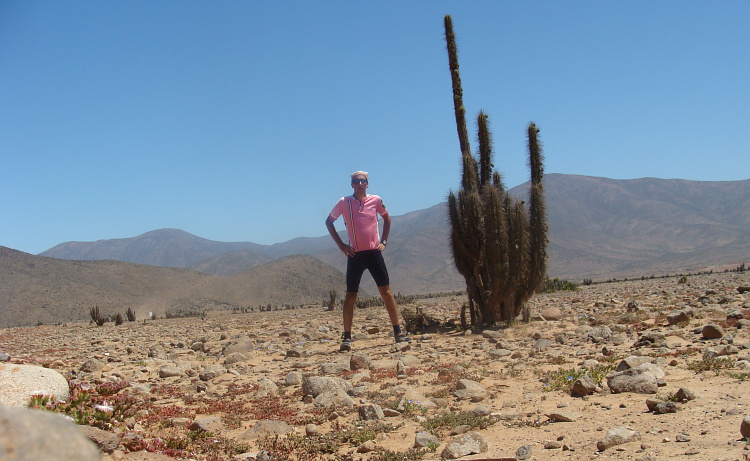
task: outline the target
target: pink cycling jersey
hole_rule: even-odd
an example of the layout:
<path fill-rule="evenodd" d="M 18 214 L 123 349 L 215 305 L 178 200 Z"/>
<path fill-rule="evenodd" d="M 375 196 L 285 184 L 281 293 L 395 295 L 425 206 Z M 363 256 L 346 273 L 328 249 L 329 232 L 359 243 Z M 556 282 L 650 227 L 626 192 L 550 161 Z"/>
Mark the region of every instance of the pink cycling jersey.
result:
<path fill-rule="evenodd" d="M 344 197 L 340 199 L 331 212 L 329 216 L 334 222 L 339 216 L 343 215 L 349 238 L 350 246 L 356 251 L 372 250 L 378 248 L 379 241 L 378 222 L 377 215 L 386 216 L 388 213 L 380 197 L 376 195 L 368 195 L 361 202 L 352 196 Z"/>

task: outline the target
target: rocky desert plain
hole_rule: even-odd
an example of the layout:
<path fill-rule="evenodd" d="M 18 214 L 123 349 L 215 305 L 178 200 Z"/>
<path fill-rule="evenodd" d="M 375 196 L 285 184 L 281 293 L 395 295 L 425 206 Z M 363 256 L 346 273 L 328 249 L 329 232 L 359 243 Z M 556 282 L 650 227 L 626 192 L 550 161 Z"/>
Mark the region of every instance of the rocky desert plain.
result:
<path fill-rule="evenodd" d="M 356 309 L 353 352 L 340 353 L 341 311 L 317 306 L 301 309 L 241 313 L 211 312 L 207 317 L 126 321 L 123 325 L 81 323 L 0 330 L 0 402 L 5 405 L 4 424 L 16 417 L 8 408 L 30 406 L 30 394 L 48 393 L 54 397 L 35 398 L 32 407 L 49 409 L 82 423 L 74 427 L 97 445 L 93 459 L 286 460 L 470 460 L 666 460 L 749 460 L 750 450 L 750 272 L 718 273 L 602 283 L 532 297 L 530 322 L 463 331 L 459 324 L 462 295 L 418 299 L 400 307 L 406 324 L 417 325 L 410 344 L 395 345 L 384 307 Z M 28 445 L 57 431 L 33 424 L 22 439 L 0 439 L 0 450 L 9 460 L 29 449 Z M 66 377 L 69 395 L 46 392 L 39 382 L 25 382 L 30 367 Z"/>

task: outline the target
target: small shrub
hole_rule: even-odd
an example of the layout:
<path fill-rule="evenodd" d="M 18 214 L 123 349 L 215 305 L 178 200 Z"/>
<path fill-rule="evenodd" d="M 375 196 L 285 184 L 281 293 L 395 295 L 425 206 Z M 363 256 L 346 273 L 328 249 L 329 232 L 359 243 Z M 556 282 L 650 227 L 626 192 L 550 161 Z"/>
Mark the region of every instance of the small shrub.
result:
<path fill-rule="evenodd" d="M 560 390 L 567 391 L 573 382 L 582 376 L 587 375 L 598 385 L 602 383 L 608 373 L 615 369 L 615 364 L 608 364 L 606 365 L 600 365 L 593 368 L 565 369 L 549 372 L 544 374 L 541 380 L 544 383 L 542 391 L 549 392 Z"/>
<path fill-rule="evenodd" d="M 132 308 L 128 308 L 126 311 L 126 316 L 129 322 L 133 322 L 136 320 L 136 316 L 135 312 Z"/>
<path fill-rule="evenodd" d="M 725 369 L 733 368 L 735 363 L 734 359 L 727 357 L 720 357 L 716 358 L 706 358 L 702 360 L 688 363 L 688 369 L 697 372 L 695 373 L 700 373 L 708 371 L 713 371 L 717 373 Z"/>
<path fill-rule="evenodd" d="M 472 413 L 451 413 L 434 417 L 420 423 L 428 432 L 438 437 L 442 436 L 444 432 L 461 425 L 467 425 L 473 428 L 485 429 L 496 423 L 495 419 L 485 416 L 478 416 Z"/>

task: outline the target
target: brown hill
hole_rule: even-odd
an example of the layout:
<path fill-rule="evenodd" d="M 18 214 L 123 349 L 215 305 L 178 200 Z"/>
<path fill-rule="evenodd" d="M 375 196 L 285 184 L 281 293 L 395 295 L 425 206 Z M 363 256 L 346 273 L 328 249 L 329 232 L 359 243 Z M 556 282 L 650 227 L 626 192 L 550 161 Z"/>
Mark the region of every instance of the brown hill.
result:
<path fill-rule="evenodd" d="M 192 265 L 188 268 L 192 270 L 213 275 L 233 275 L 238 273 L 269 262 L 275 259 L 267 255 L 249 250 L 240 250 L 221 254 Z"/>
<path fill-rule="evenodd" d="M 104 315 L 124 314 L 128 308 L 136 309 L 138 319 L 144 319 L 150 311 L 159 316 L 169 312 L 207 310 L 218 308 L 245 308 L 271 304 L 277 306 L 284 304 L 293 305 L 322 301 L 328 297 L 329 290 L 342 286 L 344 277 L 342 273 L 312 257 L 299 255 L 282 258 L 229 277 L 217 277 L 183 269 L 169 268 L 110 261 L 69 261 L 32 255 L 0 246 L 0 327 L 35 325 L 39 323 L 50 324 L 88 319 L 90 307 L 98 306 Z"/>

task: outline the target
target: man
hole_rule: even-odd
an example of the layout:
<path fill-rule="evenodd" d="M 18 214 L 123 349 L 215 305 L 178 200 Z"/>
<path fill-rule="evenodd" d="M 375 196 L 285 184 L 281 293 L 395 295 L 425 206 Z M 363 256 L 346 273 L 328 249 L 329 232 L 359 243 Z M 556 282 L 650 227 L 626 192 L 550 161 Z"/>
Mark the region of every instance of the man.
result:
<path fill-rule="evenodd" d="M 386 307 L 393 329 L 396 343 L 411 341 L 401 330 L 396 303 L 390 287 L 388 274 L 382 254 L 386 247 L 391 224 L 391 219 L 380 197 L 366 193 L 369 183 L 369 174 L 363 171 L 356 171 L 351 176 L 351 185 L 354 191 L 353 195 L 341 198 L 326 219 L 326 226 L 331 236 L 340 249 L 348 258 L 346 275 L 347 291 L 344 301 L 343 316 L 344 332 L 340 350 L 343 352 L 352 350 L 352 339 L 351 335 L 355 302 L 357 298 L 359 286 L 363 272 L 366 268 L 373 277 Z M 350 244 L 345 244 L 335 230 L 334 222 L 343 214 L 348 233 Z M 383 235 L 381 240 L 378 233 L 378 213 L 383 219 Z"/>

